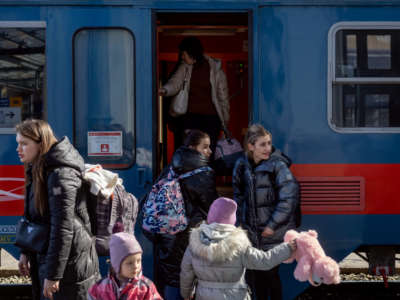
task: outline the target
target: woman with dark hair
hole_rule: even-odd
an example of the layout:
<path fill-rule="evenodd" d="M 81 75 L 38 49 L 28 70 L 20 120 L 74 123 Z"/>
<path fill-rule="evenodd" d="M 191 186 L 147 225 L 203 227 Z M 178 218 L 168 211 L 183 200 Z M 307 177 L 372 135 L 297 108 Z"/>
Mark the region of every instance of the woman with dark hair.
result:
<path fill-rule="evenodd" d="M 48 228 L 48 232 L 43 230 L 43 239 L 48 241 L 47 246 L 39 248 L 28 244 L 29 249 L 20 245 L 21 253 L 18 266 L 21 274 L 32 278 L 32 292 L 34 300 L 45 299 L 87 299 L 87 289 L 99 278 L 98 259 L 92 237 L 90 233 L 90 224 L 85 197 L 81 197 L 82 175 L 84 168 L 84 161 L 78 152 L 69 141 L 67 137 L 57 140 L 51 128 L 47 122 L 40 120 L 27 120 L 16 126 L 17 152 L 21 162 L 25 164 L 25 200 L 24 217 L 30 221 Z M 35 252 L 31 249 L 40 249 Z"/>
<path fill-rule="evenodd" d="M 159 90 L 159 94 L 163 96 L 173 96 L 179 93 L 185 83 L 189 87 L 188 99 L 188 109 L 186 114 L 178 118 L 175 133 L 175 139 L 179 141 L 183 141 L 184 131 L 187 129 L 197 129 L 205 132 L 209 135 L 211 142 L 211 150 L 214 151 L 218 137 L 222 127 L 228 125 L 229 117 L 229 103 L 228 88 L 226 76 L 221 67 L 221 61 L 203 54 L 203 47 L 199 39 L 195 37 L 185 37 L 179 45 L 181 63 L 167 83 Z M 179 142 L 174 145 L 180 145 Z"/>
<path fill-rule="evenodd" d="M 185 205 L 185 210 L 188 221 L 188 225 L 185 230 L 174 235 L 166 234 L 154 234 L 144 230 L 144 234 L 153 242 L 154 258 L 154 281 L 158 289 L 166 300 L 182 299 L 180 295 L 179 286 L 180 265 L 186 248 L 188 244 L 189 233 L 191 228 L 207 218 L 208 209 L 211 204 L 218 196 L 215 184 L 215 172 L 211 169 L 198 173 L 179 181 Z M 209 158 L 211 154 L 210 145 L 210 139 L 207 133 L 197 130 L 191 130 L 186 132 L 186 136 L 184 140 L 184 145 L 177 149 L 174 154 L 170 165 L 166 167 L 160 175 L 156 182 L 166 177 L 170 169 L 178 175 L 184 174 L 193 170 L 208 166 Z"/>

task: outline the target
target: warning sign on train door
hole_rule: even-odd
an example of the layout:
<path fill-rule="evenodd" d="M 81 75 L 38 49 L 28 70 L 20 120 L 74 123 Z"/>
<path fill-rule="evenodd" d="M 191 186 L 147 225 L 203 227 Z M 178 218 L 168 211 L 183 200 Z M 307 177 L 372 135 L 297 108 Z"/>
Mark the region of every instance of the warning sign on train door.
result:
<path fill-rule="evenodd" d="M 88 134 L 88 156 L 122 156 L 122 131 L 89 131 Z"/>

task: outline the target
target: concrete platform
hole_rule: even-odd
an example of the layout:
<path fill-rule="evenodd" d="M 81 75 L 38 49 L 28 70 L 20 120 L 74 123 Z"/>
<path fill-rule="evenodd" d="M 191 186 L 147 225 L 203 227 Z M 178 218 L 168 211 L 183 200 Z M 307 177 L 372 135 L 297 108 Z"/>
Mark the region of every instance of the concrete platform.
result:
<path fill-rule="evenodd" d="M 0 277 L 5 277 L 15 275 L 19 275 L 18 266 L 18 260 L 17 260 L 11 255 L 6 251 L 4 249 L 0 249 L 1 256 L 0 257 Z"/>

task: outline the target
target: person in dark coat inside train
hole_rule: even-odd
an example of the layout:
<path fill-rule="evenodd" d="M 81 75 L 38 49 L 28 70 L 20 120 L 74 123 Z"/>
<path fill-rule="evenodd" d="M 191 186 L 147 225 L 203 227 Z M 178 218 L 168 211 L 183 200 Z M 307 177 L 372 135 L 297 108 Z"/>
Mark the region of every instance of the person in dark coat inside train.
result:
<path fill-rule="evenodd" d="M 180 265 L 189 240 L 190 229 L 206 219 L 210 204 L 219 196 L 216 190 L 214 170 L 210 169 L 180 180 L 180 185 L 185 205 L 186 216 L 188 220 L 188 225 L 185 230 L 174 235 L 166 234 L 154 234 L 144 230 L 144 234 L 153 242 L 154 250 L 154 281 L 158 289 L 166 300 L 177 299 L 181 299 L 179 288 Z M 169 168 L 172 167 L 173 171 L 178 175 L 186 173 L 196 169 L 208 166 L 209 158 L 211 154 L 210 145 L 210 139 L 207 133 L 194 129 L 188 131 L 184 141 L 184 145 L 177 149 L 173 155 L 171 164 L 163 170 L 156 182 L 167 175 Z"/>
<path fill-rule="evenodd" d="M 238 205 L 237 216 L 238 224 L 248 232 L 248 236 L 254 247 L 266 251 L 283 242 L 285 232 L 296 227 L 296 209 L 298 205 L 298 199 L 299 187 L 297 181 L 289 169 L 291 160 L 280 151 L 272 146 L 272 135 L 261 125 L 255 124 L 249 127 L 244 140 L 245 155 L 237 160 L 233 174 L 233 183 L 234 199 Z M 279 266 L 267 271 L 251 270 L 246 271 L 246 279 L 253 291 L 253 295 L 258 300 L 272 299 L 273 300 L 282 299 L 282 287 L 279 275 Z"/>
<path fill-rule="evenodd" d="M 57 140 L 51 128 L 46 121 L 34 120 L 27 120 L 16 126 L 17 152 L 21 162 L 25 164 L 25 202 L 24 217 L 31 222 L 44 225 L 47 231 L 41 231 L 43 236 L 41 240 L 47 241 L 45 247 L 36 251 L 22 247 L 18 266 L 21 274 L 32 277 L 32 292 L 34 300 L 45 299 L 67 299 L 82 300 L 87 298 L 87 290 L 99 278 L 98 259 L 93 240 L 90 231 L 90 224 L 85 197 L 81 197 L 82 175 L 84 168 L 84 161 L 78 152 L 69 141 L 67 137 Z"/>

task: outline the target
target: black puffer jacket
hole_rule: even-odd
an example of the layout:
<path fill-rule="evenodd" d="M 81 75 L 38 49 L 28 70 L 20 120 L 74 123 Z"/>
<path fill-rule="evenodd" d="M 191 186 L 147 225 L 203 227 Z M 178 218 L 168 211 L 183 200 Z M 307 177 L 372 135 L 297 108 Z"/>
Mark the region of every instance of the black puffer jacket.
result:
<path fill-rule="evenodd" d="M 190 229 L 195 226 L 200 222 L 206 219 L 209 207 L 218 196 L 216 189 L 214 171 L 210 170 L 199 173 L 181 180 L 180 183 L 181 189 L 186 205 L 186 214 L 188 218 L 189 224 L 186 230 L 175 235 L 158 234 L 151 237 L 155 243 L 156 251 L 156 276 L 162 280 L 161 286 L 165 284 L 179 288 L 180 265 L 188 243 Z M 181 147 L 175 151 L 170 166 L 166 167 L 160 175 L 158 181 L 167 174 L 171 165 L 173 169 L 179 175 L 204 166 L 208 166 L 208 159 L 195 150 L 185 147 Z"/>
<path fill-rule="evenodd" d="M 284 234 L 287 230 L 295 228 L 295 213 L 298 202 L 299 187 L 297 181 L 289 169 L 291 163 L 290 159 L 279 151 L 274 149 L 269 159 L 260 162 L 257 166 L 253 167 L 249 161 L 248 157 L 244 156 L 236 162 L 233 174 L 233 181 L 234 199 L 238 203 L 237 218 L 238 222 L 248 233 L 250 239 L 254 246 L 260 249 L 267 250 L 282 242 Z M 273 236 L 265 238 L 260 235 L 266 226 L 271 227 L 275 232 Z"/>
<path fill-rule="evenodd" d="M 34 295 L 34 299 L 40 299 L 44 279 L 55 280 L 60 280 L 60 291 L 54 294 L 54 299 L 87 299 L 87 290 L 98 278 L 99 274 L 98 267 L 98 259 L 92 239 L 89 232 L 90 228 L 90 223 L 86 205 L 86 199 L 81 193 L 81 173 L 84 169 L 84 163 L 82 158 L 66 137 L 65 137 L 50 148 L 45 158 L 45 172 L 47 179 L 48 207 L 46 213 L 42 216 L 37 212 L 34 206 L 34 195 L 31 178 L 27 178 L 27 196 L 25 202 L 25 213 L 31 220 L 49 225 L 50 229 L 48 250 L 45 254 L 28 253 L 32 265 L 31 272 Z"/>

